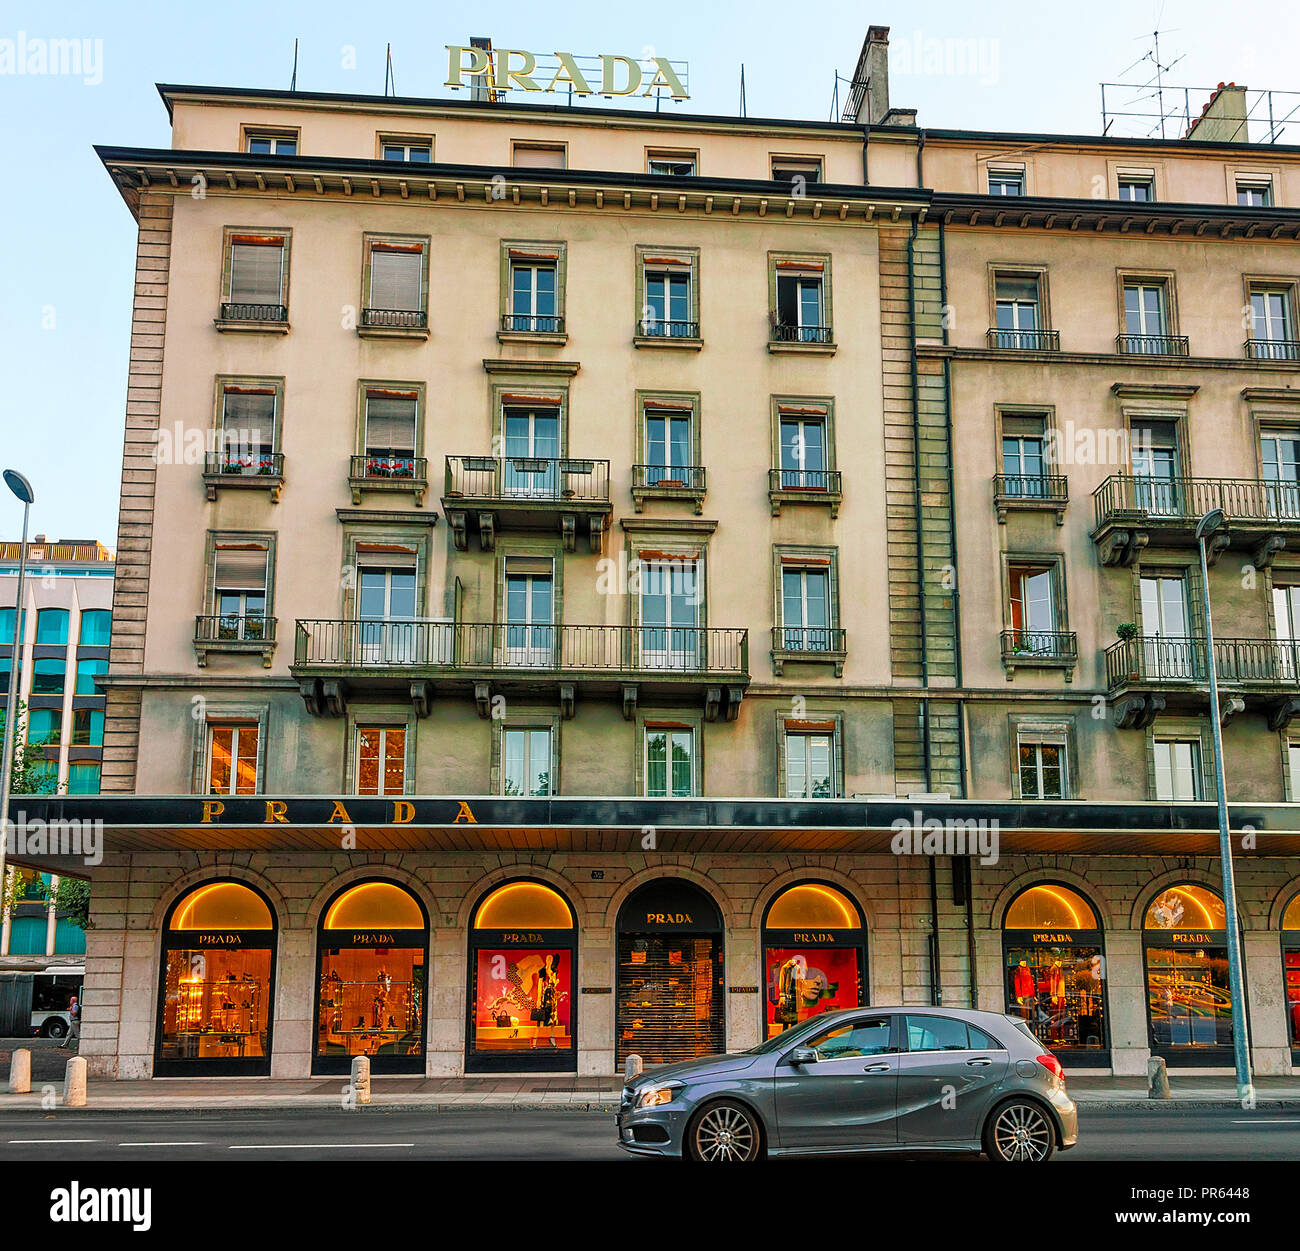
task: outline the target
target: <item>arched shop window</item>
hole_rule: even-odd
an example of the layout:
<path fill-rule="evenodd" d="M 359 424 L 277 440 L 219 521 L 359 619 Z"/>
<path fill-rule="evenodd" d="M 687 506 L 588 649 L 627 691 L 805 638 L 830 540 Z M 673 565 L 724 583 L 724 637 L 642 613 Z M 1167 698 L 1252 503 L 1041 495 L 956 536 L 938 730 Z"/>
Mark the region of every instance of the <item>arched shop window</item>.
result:
<path fill-rule="evenodd" d="M 1164 889 L 1149 906 L 1144 922 L 1144 951 L 1151 1046 L 1173 1063 L 1229 1062 L 1233 1025 L 1229 981 L 1225 908 L 1220 895 L 1204 886 L 1183 883 Z"/>
<path fill-rule="evenodd" d="M 725 1048 L 725 1002 L 723 919 L 717 905 L 702 889 L 686 881 L 671 878 L 652 881 L 632 892 L 619 910 L 616 929 L 616 1057 L 620 1067 L 629 1054 L 639 1054 L 646 1064 L 659 1064 L 722 1052 Z"/>
<path fill-rule="evenodd" d="M 538 881 L 516 880 L 497 887 L 479 901 L 471 927 L 466 1071 L 576 1071 L 576 929 L 573 908 L 557 890 Z"/>
<path fill-rule="evenodd" d="M 1290 901 L 1283 915 L 1282 930 L 1286 1005 L 1288 1034 L 1293 1054 L 1293 1063 L 1300 1063 L 1300 893 Z"/>
<path fill-rule="evenodd" d="M 1075 1065 L 1104 1064 L 1108 1055 L 1103 938 L 1094 908 L 1081 894 L 1065 886 L 1044 882 L 1028 888 L 1012 901 L 1003 923 L 1004 981 L 1008 1013 L 1021 1018 L 1046 1045 L 1067 1054 L 1067 1062 Z"/>
<path fill-rule="evenodd" d="M 350 886 L 334 896 L 323 912 L 318 933 L 317 998 L 313 1073 L 348 1072 L 353 1055 L 371 1056 L 372 1071 L 379 1073 L 423 1073 L 425 1049 L 425 979 L 428 921 L 422 905 L 408 890 L 389 881 L 373 880 Z"/>
<path fill-rule="evenodd" d="M 172 905 L 163 928 L 155 1072 L 159 1076 L 202 1075 L 268 1075 L 270 1063 L 276 932 L 276 920 L 267 899 L 253 887 L 231 880 L 216 880 L 195 887 Z"/>
<path fill-rule="evenodd" d="M 819 882 L 804 882 L 786 889 L 769 904 L 763 923 L 763 974 L 765 1001 L 765 1037 L 770 1037 L 818 1013 L 859 1006 L 867 1001 L 867 974 L 866 932 L 858 906 L 838 888 Z"/>

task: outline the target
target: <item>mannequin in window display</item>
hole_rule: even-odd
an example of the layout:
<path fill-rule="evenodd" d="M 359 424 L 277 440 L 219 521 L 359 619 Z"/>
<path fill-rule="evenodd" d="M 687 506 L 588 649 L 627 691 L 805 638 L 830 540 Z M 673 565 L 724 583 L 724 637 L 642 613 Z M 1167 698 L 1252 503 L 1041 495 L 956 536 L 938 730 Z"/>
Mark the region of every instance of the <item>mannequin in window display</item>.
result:
<path fill-rule="evenodd" d="M 776 1007 L 775 1020 L 786 1029 L 798 1023 L 799 990 L 801 982 L 807 978 L 807 960 L 802 954 L 796 954 L 784 962 L 777 971 L 776 984 Z"/>
<path fill-rule="evenodd" d="M 1012 997 L 1019 1011 L 1027 1020 L 1031 1017 L 1036 1001 L 1035 983 L 1033 973 L 1025 959 L 1021 959 L 1012 971 Z"/>
<path fill-rule="evenodd" d="M 559 1003 L 564 996 L 560 989 L 560 978 L 555 954 L 548 954 L 537 976 L 537 1007 L 534 1014 L 539 1028 L 537 1032 L 547 1031 L 547 1039 L 550 1047 L 557 1047 L 554 1031 L 559 1027 Z M 536 1046 L 536 1035 L 533 1041 Z"/>

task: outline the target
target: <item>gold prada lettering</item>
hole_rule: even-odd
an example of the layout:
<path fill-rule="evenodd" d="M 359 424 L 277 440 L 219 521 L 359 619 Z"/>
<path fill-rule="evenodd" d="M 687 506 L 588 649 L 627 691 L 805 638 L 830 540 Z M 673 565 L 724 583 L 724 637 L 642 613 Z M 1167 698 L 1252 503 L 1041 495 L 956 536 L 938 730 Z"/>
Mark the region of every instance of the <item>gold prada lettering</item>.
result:
<path fill-rule="evenodd" d="M 224 802 L 217 800 L 205 800 L 203 803 L 203 810 L 202 823 L 211 823 L 213 818 L 224 812 L 225 808 Z"/>
<path fill-rule="evenodd" d="M 661 925 L 674 924 L 692 924 L 692 919 L 688 913 L 646 913 L 646 924 L 657 924 Z"/>
<path fill-rule="evenodd" d="M 459 809 L 453 823 L 477 823 L 477 820 L 466 801 L 459 801 Z"/>
<path fill-rule="evenodd" d="M 335 800 L 333 803 L 333 810 L 327 822 L 332 824 L 336 821 L 340 821 L 347 824 L 352 824 L 352 820 L 345 807 L 341 801 Z"/>
<path fill-rule="evenodd" d="M 287 815 L 287 802 L 280 800 L 266 800 L 266 815 L 263 823 L 288 823 L 289 819 Z"/>
<path fill-rule="evenodd" d="M 689 94 L 668 58 L 652 56 L 641 62 L 625 55 L 603 54 L 591 59 L 600 61 L 600 85 L 596 88 L 579 65 L 576 54 L 561 51 L 552 53 L 557 65 L 549 81 L 543 87 L 534 76 L 538 69 L 537 54 L 526 50 L 502 48 L 494 51 L 461 45 L 446 45 L 448 68 L 445 86 L 456 89 L 466 86 L 466 79 L 487 79 L 489 85 L 500 91 L 519 90 L 534 93 L 552 93 L 569 89 L 579 95 L 629 96 L 639 92 L 645 97 L 665 89 L 675 101 L 689 99 Z"/>

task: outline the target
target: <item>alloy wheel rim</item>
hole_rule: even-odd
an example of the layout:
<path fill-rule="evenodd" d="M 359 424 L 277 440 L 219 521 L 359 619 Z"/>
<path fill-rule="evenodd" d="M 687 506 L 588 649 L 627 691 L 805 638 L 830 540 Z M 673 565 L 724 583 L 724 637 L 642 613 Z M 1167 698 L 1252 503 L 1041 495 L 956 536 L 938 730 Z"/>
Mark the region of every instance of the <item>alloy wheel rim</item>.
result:
<path fill-rule="evenodd" d="M 1030 1105 L 1012 1105 L 1004 1110 L 999 1116 L 994 1128 L 994 1141 L 1000 1155 L 1004 1160 L 1020 1162 L 1037 1162 L 1046 1158 L 1051 1140 L 1050 1128 L 1042 1114 Z"/>
<path fill-rule="evenodd" d="M 750 1159 L 754 1145 L 754 1130 L 747 1117 L 735 1109 L 725 1107 L 709 1110 L 702 1118 L 696 1130 L 696 1145 L 702 1159 L 709 1162 L 740 1162 Z"/>

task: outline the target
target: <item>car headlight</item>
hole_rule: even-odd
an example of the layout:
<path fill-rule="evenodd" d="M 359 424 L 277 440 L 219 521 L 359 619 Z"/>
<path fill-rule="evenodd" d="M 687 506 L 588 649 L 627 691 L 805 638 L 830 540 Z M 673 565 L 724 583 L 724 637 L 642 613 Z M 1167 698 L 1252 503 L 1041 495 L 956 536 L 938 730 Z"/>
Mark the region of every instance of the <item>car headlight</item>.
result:
<path fill-rule="evenodd" d="M 679 1082 L 669 1082 L 665 1083 L 650 1085 L 643 1088 L 637 1093 L 635 1108 L 642 1109 L 670 1103 L 683 1084 Z"/>

